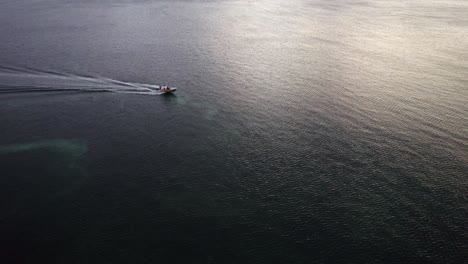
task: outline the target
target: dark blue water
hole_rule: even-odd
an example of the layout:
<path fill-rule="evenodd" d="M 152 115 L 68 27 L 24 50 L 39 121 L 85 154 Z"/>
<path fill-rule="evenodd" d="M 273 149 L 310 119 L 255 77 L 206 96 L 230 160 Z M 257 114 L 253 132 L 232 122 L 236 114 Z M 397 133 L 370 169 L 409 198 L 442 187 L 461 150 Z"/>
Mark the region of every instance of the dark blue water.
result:
<path fill-rule="evenodd" d="M 265 1 L 150 1 L 34 0 L 0 2 L 0 259 L 1 263 L 465 263 L 467 254 L 468 96 L 468 2 L 452 0 L 428 1 L 281 0 Z M 167 83 L 179 87 L 175 95 L 160 95 L 151 85 Z"/>

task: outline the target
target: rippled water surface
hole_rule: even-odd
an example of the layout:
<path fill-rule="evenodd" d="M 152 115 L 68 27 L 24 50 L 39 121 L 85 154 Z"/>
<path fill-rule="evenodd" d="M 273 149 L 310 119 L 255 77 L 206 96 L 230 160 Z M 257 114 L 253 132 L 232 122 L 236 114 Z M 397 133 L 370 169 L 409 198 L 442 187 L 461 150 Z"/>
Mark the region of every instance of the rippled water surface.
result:
<path fill-rule="evenodd" d="M 4 263 L 466 263 L 467 241 L 468 107 L 468 2 L 463 0 L 412 1 L 408 0 L 363 0 L 155 1 L 32 0 L 0 2 L 0 229 L 3 244 L 1 254 Z M 167 83 L 179 87 L 175 95 L 160 95 L 152 85 Z"/>

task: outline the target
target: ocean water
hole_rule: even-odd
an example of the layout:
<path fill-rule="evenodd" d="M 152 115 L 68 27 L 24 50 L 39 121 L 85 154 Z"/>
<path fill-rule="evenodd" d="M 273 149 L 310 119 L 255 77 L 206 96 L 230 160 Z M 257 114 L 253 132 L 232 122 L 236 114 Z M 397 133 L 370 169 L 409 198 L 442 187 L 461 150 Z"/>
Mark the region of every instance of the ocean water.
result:
<path fill-rule="evenodd" d="M 468 211 L 468 2 L 463 0 L 412 1 L 408 0 L 238 0 L 185 1 L 101 0 L 0 1 L 0 205 L 1 263 L 466 263 L 468 239 L 466 224 Z M 165 83 L 179 87 L 175 95 L 160 95 L 152 86 Z"/>

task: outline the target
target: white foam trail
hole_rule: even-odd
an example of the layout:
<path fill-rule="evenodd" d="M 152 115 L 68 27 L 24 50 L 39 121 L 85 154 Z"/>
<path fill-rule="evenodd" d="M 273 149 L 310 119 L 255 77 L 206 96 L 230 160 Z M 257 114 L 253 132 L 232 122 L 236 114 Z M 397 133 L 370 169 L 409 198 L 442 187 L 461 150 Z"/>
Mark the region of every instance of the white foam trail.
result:
<path fill-rule="evenodd" d="M 64 73 L 23 68 L 17 68 L 4 66 L 0 66 L 0 93 L 38 92 L 69 91 L 96 92 L 110 92 L 130 94 L 155 95 L 159 95 L 164 94 L 154 89 L 156 85 L 136 83 L 126 82 L 103 77 L 82 76 Z"/>

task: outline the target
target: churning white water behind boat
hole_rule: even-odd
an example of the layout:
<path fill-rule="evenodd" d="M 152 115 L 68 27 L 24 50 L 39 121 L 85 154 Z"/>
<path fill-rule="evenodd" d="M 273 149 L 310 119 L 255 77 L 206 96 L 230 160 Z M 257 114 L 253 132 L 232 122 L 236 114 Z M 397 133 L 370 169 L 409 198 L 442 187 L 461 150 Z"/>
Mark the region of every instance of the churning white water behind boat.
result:
<path fill-rule="evenodd" d="M 0 94 L 25 93 L 54 92 L 105 92 L 128 93 L 152 95 L 162 94 L 155 89 L 155 84 L 144 84 L 127 82 L 115 80 L 103 77 L 81 76 L 66 73 L 24 68 L 19 68 L 0 66 Z"/>

